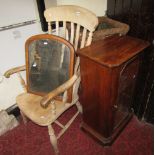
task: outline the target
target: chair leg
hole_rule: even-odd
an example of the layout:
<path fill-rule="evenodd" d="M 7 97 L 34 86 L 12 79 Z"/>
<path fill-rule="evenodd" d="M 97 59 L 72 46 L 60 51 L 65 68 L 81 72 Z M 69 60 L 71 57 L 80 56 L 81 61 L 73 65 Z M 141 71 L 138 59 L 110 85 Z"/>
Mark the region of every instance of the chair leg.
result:
<path fill-rule="evenodd" d="M 79 101 L 77 103 L 76 101 L 76 105 L 78 110 L 82 115 L 82 111 L 83 113 L 82 107 Z"/>
<path fill-rule="evenodd" d="M 21 110 L 20 109 L 20 113 L 22 117 L 24 124 L 28 123 L 27 122 L 27 118 Z"/>
<path fill-rule="evenodd" d="M 54 149 L 55 154 L 58 155 L 59 153 L 58 147 L 57 144 L 57 138 L 54 132 L 54 130 L 52 126 L 50 125 L 48 125 L 48 130 L 50 138 L 50 141 Z"/>

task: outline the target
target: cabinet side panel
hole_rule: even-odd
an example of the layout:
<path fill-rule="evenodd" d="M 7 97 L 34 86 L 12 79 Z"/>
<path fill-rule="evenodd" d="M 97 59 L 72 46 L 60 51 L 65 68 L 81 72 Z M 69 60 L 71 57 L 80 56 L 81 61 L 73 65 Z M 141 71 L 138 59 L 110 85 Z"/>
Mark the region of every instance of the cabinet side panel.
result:
<path fill-rule="evenodd" d="M 81 86 L 82 84 L 80 99 L 81 97 L 81 101 L 83 108 L 83 121 L 90 127 L 99 133 L 107 137 L 109 136 L 111 132 L 110 130 L 111 128 L 109 127 L 111 122 L 112 121 L 108 119 L 110 118 L 111 120 L 112 116 L 112 112 L 110 108 L 111 106 L 110 94 L 111 92 L 111 87 L 110 83 L 111 83 L 110 71 L 109 69 L 98 64 L 94 62 L 87 58 L 81 57 L 80 61 L 81 75 Z"/>

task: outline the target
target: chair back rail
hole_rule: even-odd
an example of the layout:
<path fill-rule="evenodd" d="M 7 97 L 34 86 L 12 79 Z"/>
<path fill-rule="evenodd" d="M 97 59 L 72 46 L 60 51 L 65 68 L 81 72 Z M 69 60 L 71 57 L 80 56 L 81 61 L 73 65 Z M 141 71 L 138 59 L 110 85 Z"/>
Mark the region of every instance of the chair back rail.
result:
<path fill-rule="evenodd" d="M 92 34 L 98 24 L 98 19 L 95 14 L 88 10 L 84 8 L 78 6 L 70 5 L 61 5 L 63 6 L 52 7 L 46 10 L 45 9 L 44 15 L 48 24 L 48 31 L 50 35 L 52 32 L 52 24 L 55 24 L 55 27 L 56 35 L 61 35 L 59 34 L 60 22 L 64 23 L 63 24 L 63 28 L 64 32 L 65 35 L 64 38 L 69 40 L 71 44 L 73 44 L 76 51 L 77 49 L 78 48 L 82 48 L 91 44 L 92 38 Z"/>

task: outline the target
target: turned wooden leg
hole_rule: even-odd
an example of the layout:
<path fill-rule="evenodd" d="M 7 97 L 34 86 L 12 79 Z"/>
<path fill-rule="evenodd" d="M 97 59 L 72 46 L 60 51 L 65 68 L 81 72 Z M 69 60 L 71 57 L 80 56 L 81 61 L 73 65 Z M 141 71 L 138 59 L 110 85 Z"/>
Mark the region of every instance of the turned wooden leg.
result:
<path fill-rule="evenodd" d="M 54 130 L 51 125 L 48 125 L 48 130 L 50 138 L 50 141 L 54 149 L 55 154 L 58 155 L 59 153 L 58 147 L 57 144 L 57 140 L 56 136 L 54 132 Z"/>
<path fill-rule="evenodd" d="M 20 109 L 20 113 L 22 117 L 24 124 L 26 124 L 28 119 L 27 118 L 21 110 Z"/>

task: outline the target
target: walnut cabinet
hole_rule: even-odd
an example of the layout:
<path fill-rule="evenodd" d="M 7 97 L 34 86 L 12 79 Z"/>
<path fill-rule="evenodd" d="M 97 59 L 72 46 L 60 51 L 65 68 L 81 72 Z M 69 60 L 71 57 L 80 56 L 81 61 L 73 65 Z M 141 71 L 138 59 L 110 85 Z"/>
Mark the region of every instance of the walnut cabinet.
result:
<path fill-rule="evenodd" d="M 83 110 L 82 119 L 83 117 L 82 127 L 85 131 L 100 141 L 103 145 L 110 145 L 113 141 L 119 134 L 129 121 L 133 114 L 132 105 L 132 99 L 135 85 L 138 73 L 139 66 L 141 61 L 141 54 L 144 50 L 149 44 L 148 42 L 135 38 L 128 36 L 112 36 L 102 40 L 93 43 L 92 45 L 82 49 L 77 52 L 80 57 L 81 84 L 81 88 L 79 92 L 81 104 L 82 104 Z"/>

